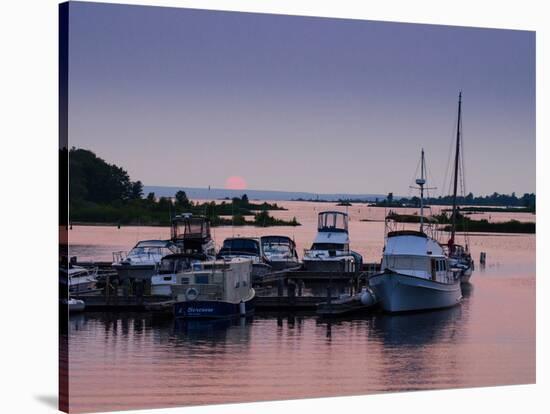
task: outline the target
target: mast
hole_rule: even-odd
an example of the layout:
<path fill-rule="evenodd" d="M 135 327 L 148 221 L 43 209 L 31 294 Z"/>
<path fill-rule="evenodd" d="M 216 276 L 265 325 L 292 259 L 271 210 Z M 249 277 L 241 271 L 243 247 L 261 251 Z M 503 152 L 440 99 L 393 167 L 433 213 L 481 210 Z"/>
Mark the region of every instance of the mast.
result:
<path fill-rule="evenodd" d="M 458 113 L 457 127 L 456 144 L 455 156 L 454 177 L 453 201 L 452 216 L 452 222 L 450 244 L 454 245 L 455 234 L 456 230 L 457 210 L 457 189 L 459 168 L 460 140 L 461 113 L 461 92 L 459 92 Z"/>
<path fill-rule="evenodd" d="M 424 186 L 426 182 L 425 176 L 424 171 L 425 173 L 425 166 L 424 151 L 422 148 L 421 153 L 421 177 L 416 180 L 416 184 L 419 185 L 420 191 L 420 231 L 423 232 L 424 224 Z"/>

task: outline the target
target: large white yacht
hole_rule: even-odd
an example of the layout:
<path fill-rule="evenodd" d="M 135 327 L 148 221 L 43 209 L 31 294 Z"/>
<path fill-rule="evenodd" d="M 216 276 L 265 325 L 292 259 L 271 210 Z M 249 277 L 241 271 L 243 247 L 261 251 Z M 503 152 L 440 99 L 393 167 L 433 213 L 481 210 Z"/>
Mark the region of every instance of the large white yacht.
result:
<path fill-rule="evenodd" d="M 349 219 L 347 213 L 336 211 L 319 212 L 318 219 L 318 232 L 314 241 L 310 249 L 304 252 L 303 262 L 305 270 L 311 271 L 359 272 L 362 262 L 362 256 L 357 253 L 350 250 L 350 241 L 348 227 L 348 223 Z"/>
<path fill-rule="evenodd" d="M 450 268 L 448 259 L 443 248 L 435 238 L 427 234 L 436 229 L 425 225 L 423 198 L 424 197 L 425 171 L 424 151 L 422 151 L 421 166 L 421 177 L 415 181 L 420 190 L 420 231 L 411 230 L 389 231 L 386 235 L 381 266 L 381 273 L 369 277 L 369 284 L 384 311 L 393 312 L 416 311 L 449 307 L 458 304 L 461 300 L 460 276 Z"/>

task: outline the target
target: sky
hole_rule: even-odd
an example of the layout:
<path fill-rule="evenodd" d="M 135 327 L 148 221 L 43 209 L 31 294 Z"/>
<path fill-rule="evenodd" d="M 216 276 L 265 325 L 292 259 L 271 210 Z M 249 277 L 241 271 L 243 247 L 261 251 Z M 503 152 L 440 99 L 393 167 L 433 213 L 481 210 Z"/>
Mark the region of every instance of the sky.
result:
<path fill-rule="evenodd" d="M 426 152 L 429 184 L 437 195 L 448 194 L 450 152 L 456 130 L 458 92 L 463 93 L 463 135 L 466 190 L 478 194 L 535 192 L 535 32 L 293 16 L 71 2 L 69 37 L 69 145 L 94 151 L 97 155 L 128 170 L 132 180 L 140 180 L 147 185 L 221 188 L 237 185 L 241 188 L 328 193 L 389 193 L 409 195 L 422 147 Z"/>

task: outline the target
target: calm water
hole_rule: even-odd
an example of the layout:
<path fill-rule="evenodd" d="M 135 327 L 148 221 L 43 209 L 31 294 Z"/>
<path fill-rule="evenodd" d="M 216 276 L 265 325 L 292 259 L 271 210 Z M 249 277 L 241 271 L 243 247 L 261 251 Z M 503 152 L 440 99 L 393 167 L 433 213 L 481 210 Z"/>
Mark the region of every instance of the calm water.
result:
<path fill-rule="evenodd" d="M 359 394 L 412 390 L 533 383 L 535 378 L 535 235 L 485 235 L 471 236 L 470 242 L 474 257 L 478 259 L 480 250 L 487 252 L 488 264 L 482 269 L 478 264 L 461 305 L 448 310 L 392 317 L 378 313 L 339 320 L 329 323 L 311 315 L 259 314 L 246 321 L 178 324 L 172 320 L 162 320 L 145 313 L 88 313 L 71 317 L 69 331 L 70 404 L 73 411 L 92 411 L 173 406 Z M 76 227 L 69 234 L 72 255 L 95 260 L 110 260 L 112 250 L 128 250 L 137 240 L 168 236 L 168 229 L 144 228 Z M 335 208 L 331 204 L 283 203 L 290 210 L 276 213 L 282 218 L 296 216 L 303 226 L 296 228 L 219 228 L 214 230 L 217 244 L 231 234 L 252 235 L 275 233 L 293 235 L 300 249 L 307 247 L 315 233 L 315 215 L 320 209 Z M 354 206 L 349 209 L 352 218 L 350 229 L 353 247 L 369 261 L 378 261 L 383 243 L 384 224 L 380 222 L 359 222 L 365 218 L 375 220 L 383 218 L 384 210 Z M 491 219 L 498 220 L 503 218 L 493 213 Z"/>

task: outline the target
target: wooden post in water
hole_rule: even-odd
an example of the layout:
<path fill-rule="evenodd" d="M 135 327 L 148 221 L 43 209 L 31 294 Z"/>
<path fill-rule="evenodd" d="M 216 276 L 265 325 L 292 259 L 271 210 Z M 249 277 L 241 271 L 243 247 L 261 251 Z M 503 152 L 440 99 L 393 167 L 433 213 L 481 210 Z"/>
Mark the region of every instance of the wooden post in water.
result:
<path fill-rule="evenodd" d="M 287 291 L 287 295 L 289 299 L 289 304 L 293 305 L 295 303 L 296 291 L 296 283 L 291 279 L 288 280 Z"/>
<path fill-rule="evenodd" d="M 277 294 L 280 298 L 281 297 L 284 295 L 284 282 L 282 278 L 278 278 L 277 281 Z"/>
<path fill-rule="evenodd" d="M 486 263 L 486 252 L 480 252 L 480 258 L 479 260 L 481 265 L 485 265 Z"/>
<path fill-rule="evenodd" d="M 108 274 L 106 275 L 104 291 L 105 301 L 108 305 L 109 302 L 110 296 L 110 275 Z"/>

